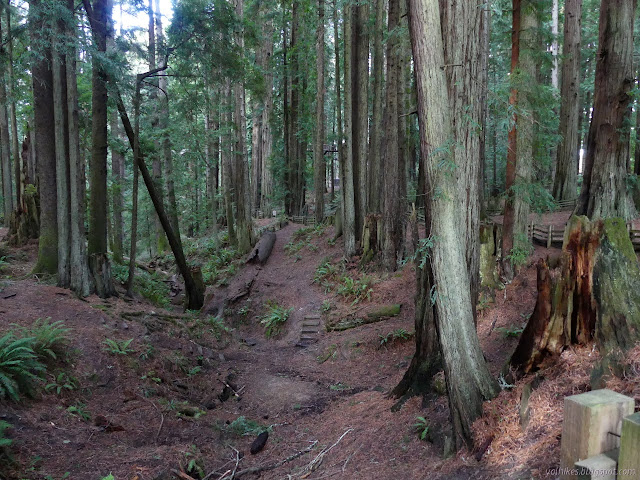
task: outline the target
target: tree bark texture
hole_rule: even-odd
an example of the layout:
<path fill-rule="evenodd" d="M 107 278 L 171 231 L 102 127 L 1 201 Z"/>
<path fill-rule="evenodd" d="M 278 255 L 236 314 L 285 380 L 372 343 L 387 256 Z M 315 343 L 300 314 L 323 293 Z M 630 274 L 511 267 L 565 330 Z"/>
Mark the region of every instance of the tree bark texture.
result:
<path fill-rule="evenodd" d="M 32 71 L 34 104 L 35 155 L 37 159 L 38 186 L 40 210 L 40 229 L 38 259 L 32 272 L 53 274 L 57 273 L 57 197 L 56 174 L 55 137 L 52 127 L 54 124 L 53 79 L 51 67 L 51 48 L 47 47 L 49 40 L 46 36 L 46 32 L 43 9 L 40 0 L 30 1 L 30 23 L 32 27 L 31 36 L 33 45 L 37 46 L 37 55 L 33 57 Z"/>
<path fill-rule="evenodd" d="M 487 95 L 484 82 L 477 80 L 483 78 L 487 52 L 483 50 L 484 31 L 488 28 L 482 8 L 471 8 L 467 2 L 451 2 L 440 0 L 440 6 L 445 69 L 449 103 L 452 121 L 451 160 L 455 165 L 455 170 L 452 174 L 457 180 L 459 191 L 468 193 L 460 198 L 459 210 L 463 213 L 462 229 L 467 268 L 470 275 L 471 298 L 474 315 L 478 296 L 479 272 L 479 228 L 481 177 L 481 135 L 482 117 Z"/>
<path fill-rule="evenodd" d="M 454 134 L 445 69 L 445 60 L 439 4 L 437 0 L 411 0 L 410 4 L 410 30 L 416 71 L 421 147 L 422 155 L 427 159 L 426 180 L 431 189 L 439 188 L 427 197 L 434 239 L 431 255 L 434 289 L 430 296 L 435 304 L 436 318 L 448 389 L 450 409 L 456 445 L 471 444 L 471 424 L 482 412 L 482 402 L 496 395 L 499 389 L 488 369 L 481 350 L 475 327 L 465 248 L 464 219 L 458 203 L 468 192 L 461 191 L 457 180 L 445 166 L 452 161 L 449 145 Z M 476 3 L 464 2 L 465 12 L 476 12 Z"/>
<path fill-rule="evenodd" d="M 345 256 L 350 257 L 356 254 L 356 213 L 355 190 L 359 186 L 355 183 L 354 170 L 353 117 L 353 85 L 351 80 L 353 73 L 353 53 L 351 45 L 353 41 L 352 35 L 353 25 L 353 5 L 349 3 L 343 6 L 344 28 L 344 125 L 345 144 L 343 154 L 343 175 L 341 187 L 344 191 L 344 205 L 343 228 Z"/>
<path fill-rule="evenodd" d="M 13 194 L 13 172 L 11 168 L 11 142 L 9 132 L 9 119 L 7 107 L 8 104 L 4 68 L 7 62 L 3 61 L 0 67 L 0 158 L 2 178 L 2 191 L 4 203 L 4 222 L 5 226 L 9 226 L 10 216 L 14 209 Z M 0 38 L 3 42 L 2 28 L 1 26 L 2 22 L 0 16 Z"/>
<path fill-rule="evenodd" d="M 325 115 L 324 108 L 325 96 L 324 73 L 324 64 L 325 38 L 324 31 L 325 27 L 324 0 L 318 0 L 317 7 L 317 11 L 318 15 L 317 19 L 316 46 L 316 67 L 317 73 L 316 96 L 316 111 L 315 115 L 316 127 L 314 147 L 314 180 L 315 202 L 315 219 L 318 224 L 324 220 L 324 198 L 326 179 L 326 165 L 324 159 Z"/>
<path fill-rule="evenodd" d="M 575 199 L 577 195 L 577 174 L 579 157 L 580 137 L 578 128 L 580 115 L 580 56 L 581 34 L 582 0 L 566 0 L 565 7 L 564 39 L 561 84 L 560 133 L 561 139 L 557 154 L 557 164 L 553 190 L 553 196 L 558 201 Z"/>
<path fill-rule="evenodd" d="M 622 217 L 628 220 L 632 218 L 633 208 L 626 186 L 627 168 L 629 153 L 629 138 L 630 100 L 629 93 L 634 83 L 633 60 L 633 32 L 636 4 L 636 0 L 602 0 L 600 10 L 599 39 L 595 78 L 593 113 L 587 140 L 583 186 L 576 209 L 576 214 L 587 215 L 590 219 L 616 217 Z"/>
<path fill-rule="evenodd" d="M 386 100 L 383 120 L 385 125 L 384 140 L 384 162 L 383 193 L 384 197 L 383 206 L 383 226 L 384 232 L 383 241 L 382 260 L 384 268 L 389 271 L 395 271 L 398 265 L 398 257 L 402 255 L 404 211 L 402 209 L 403 203 L 400 197 L 400 184 L 403 180 L 405 173 L 402 167 L 399 148 L 399 90 L 401 69 L 400 64 L 400 41 L 396 30 L 399 26 L 400 12 L 400 0 L 389 0 L 388 25 L 389 38 L 387 45 Z"/>

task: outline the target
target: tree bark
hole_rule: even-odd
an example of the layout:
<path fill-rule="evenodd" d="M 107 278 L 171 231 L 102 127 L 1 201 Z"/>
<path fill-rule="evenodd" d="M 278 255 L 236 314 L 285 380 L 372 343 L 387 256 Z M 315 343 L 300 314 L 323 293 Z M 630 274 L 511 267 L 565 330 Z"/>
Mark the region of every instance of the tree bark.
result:
<path fill-rule="evenodd" d="M 15 78 L 13 66 L 14 59 L 13 56 L 13 34 L 11 26 L 11 9 L 7 7 L 6 12 L 7 38 L 8 68 L 8 92 L 11 99 L 10 105 L 11 107 L 10 120 L 12 143 L 12 154 L 14 161 L 14 172 L 16 195 L 16 203 L 14 208 L 18 210 L 21 200 L 23 183 L 21 180 L 21 174 L 22 170 L 18 134 L 17 124 L 16 97 L 14 87 L 14 78 Z"/>
<path fill-rule="evenodd" d="M 89 222 L 88 253 L 90 257 L 90 268 L 100 268 L 100 271 L 90 270 L 96 284 L 96 292 L 102 299 L 116 294 L 113 284 L 110 280 L 110 268 L 107 253 L 107 203 L 107 140 L 107 67 L 101 55 L 106 54 L 107 39 L 109 35 L 112 5 L 110 0 L 95 0 L 90 14 L 94 45 L 98 53 L 92 57 L 92 130 L 91 137 L 92 141 L 90 165 L 90 192 L 89 203 L 90 211 Z"/>
<path fill-rule="evenodd" d="M 445 69 L 450 112 L 454 119 L 451 143 L 452 159 L 457 171 L 455 175 L 458 185 L 458 191 L 468 193 L 460 198 L 459 210 L 463 213 L 462 228 L 467 269 L 470 275 L 470 285 L 471 301 L 474 317 L 478 297 L 479 275 L 479 223 L 480 211 L 482 134 L 480 130 L 482 123 L 483 105 L 487 96 L 486 85 L 482 80 L 487 59 L 484 44 L 485 31 L 488 27 L 485 23 L 486 18 L 481 7 L 470 11 L 467 2 L 451 2 L 440 0 L 440 7 L 443 35 Z M 463 42 L 467 42 L 463 49 Z"/>
<path fill-rule="evenodd" d="M 411 0 L 410 5 L 410 28 L 418 91 L 418 108 L 422 156 L 427 159 L 427 184 L 439 186 L 439 194 L 428 196 L 432 230 L 435 237 L 431 253 L 435 291 L 430 296 L 435 302 L 437 325 L 445 369 L 451 416 L 456 445 L 471 444 L 471 424 L 482 412 L 482 402 L 496 395 L 498 388 L 485 363 L 475 328 L 470 290 L 470 277 L 466 266 L 465 241 L 463 228 L 464 220 L 458 204 L 467 193 L 459 190 L 459 183 L 442 165 L 451 162 L 450 146 L 453 130 L 446 74 L 444 70 L 445 59 L 440 12 L 437 0 Z M 472 2 L 464 2 L 465 12 L 475 15 L 480 13 Z"/>
<path fill-rule="evenodd" d="M 341 95 L 341 79 L 340 48 L 339 35 L 338 14 L 337 1 L 333 0 L 333 16 L 334 38 L 335 66 L 336 115 L 337 131 L 338 135 L 337 146 L 339 176 L 340 176 L 340 213 L 339 218 L 344 220 L 345 216 L 344 210 L 345 208 L 344 168 L 345 157 L 344 134 L 342 111 L 343 106 Z M 336 225 L 336 237 L 342 234 L 341 228 Z M 332 177 L 332 185 L 336 179 Z"/>
<path fill-rule="evenodd" d="M 71 280 L 70 251 L 71 239 L 69 158 L 68 154 L 69 144 L 67 83 L 66 64 L 60 40 L 64 32 L 59 27 L 59 22 L 57 18 L 51 18 L 49 27 L 53 33 L 52 38 L 52 59 L 55 143 L 57 200 L 58 244 L 58 286 L 69 289 Z"/>
<path fill-rule="evenodd" d="M 85 217 L 86 207 L 85 203 L 86 193 L 85 162 L 80 150 L 79 127 L 79 115 L 76 64 L 76 48 L 72 48 L 66 53 L 67 99 L 69 150 L 70 223 L 70 237 L 71 241 L 70 250 L 71 289 L 78 295 L 82 297 L 89 295 L 92 289 L 88 262 L 86 242 Z M 68 33 L 73 39 L 76 35 L 75 23 L 67 26 Z M 68 0 L 67 7 L 73 19 L 74 6 L 74 0 Z"/>
<path fill-rule="evenodd" d="M 325 48 L 324 33 L 325 25 L 324 20 L 325 16 L 324 11 L 324 0 L 318 0 L 317 7 L 317 12 L 316 53 L 316 68 L 317 72 L 316 95 L 316 132 L 314 146 L 314 179 L 315 201 L 315 219 L 318 224 L 324 220 L 324 198 L 326 179 L 326 166 L 324 158 L 325 116 L 324 107 L 325 97 L 324 74 L 324 52 Z"/>
<path fill-rule="evenodd" d="M 14 209 L 13 196 L 13 184 L 12 180 L 13 174 L 11 167 L 11 144 L 9 132 L 9 120 L 7 108 L 8 107 L 6 85 L 4 80 L 5 74 L 4 69 L 5 61 L 0 68 L 0 160 L 2 169 L 2 191 L 4 202 L 4 222 L 5 226 L 9 226 L 10 216 Z M 0 16 L 0 39 L 3 39 L 1 23 L 2 23 Z"/>
<path fill-rule="evenodd" d="M 402 226 L 404 214 L 400 194 L 400 185 L 405 173 L 401 167 L 403 163 L 400 158 L 399 143 L 399 79 L 401 71 L 399 60 L 400 41 L 396 30 L 399 26 L 400 12 L 400 0 L 389 0 L 387 56 L 386 95 L 384 117 L 385 130 L 384 147 L 384 173 L 383 181 L 384 209 L 383 225 L 384 233 L 382 260 L 384 268 L 389 271 L 395 271 L 402 252 L 403 236 Z"/>
<path fill-rule="evenodd" d="M 357 242 L 362 240 L 364 221 L 367 211 L 367 184 L 368 126 L 369 122 L 368 109 L 369 61 L 369 44 L 368 25 L 369 10 L 367 2 L 360 2 L 353 5 L 352 10 L 353 18 L 352 22 L 351 61 L 351 70 L 352 132 L 352 162 L 355 208 L 355 237 Z"/>
<path fill-rule="evenodd" d="M 113 110 L 110 123 L 110 129 L 115 146 L 111 149 L 111 156 L 112 164 L 111 168 L 112 176 L 112 203 L 113 231 L 111 235 L 112 241 L 112 250 L 114 261 L 120 264 L 124 264 L 124 234 L 123 221 L 124 199 L 123 188 L 124 190 L 125 164 L 124 153 L 120 145 L 121 137 L 121 131 L 118 122 L 117 111 Z"/>
<path fill-rule="evenodd" d="M 577 197 L 577 176 L 580 140 L 578 125 L 580 116 L 580 54 L 581 34 L 582 0 L 565 0 L 565 13 L 563 56 L 561 86 L 560 131 L 561 139 L 557 154 L 557 160 L 556 175 L 554 180 L 553 195 L 557 201 L 572 200 Z"/>
<path fill-rule="evenodd" d="M 508 280 L 513 279 L 514 272 L 509 257 L 514 246 L 515 196 L 514 186 L 516 181 L 517 163 L 517 128 L 518 114 L 516 110 L 518 103 L 518 90 L 512 83 L 509 101 L 509 107 L 514 113 L 511 127 L 508 134 L 505 187 L 506 195 L 503 218 L 502 241 L 502 274 Z M 519 62 L 522 0 L 513 0 L 512 14 L 513 18 L 512 23 L 511 78 L 516 75 Z"/>
<path fill-rule="evenodd" d="M 378 213 L 382 211 L 381 198 L 382 193 L 381 188 L 382 183 L 381 174 L 382 157 L 383 153 L 382 140 L 384 132 L 383 123 L 384 101 L 384 55 L 383 44 L 384 34 L 385 0 L 375 0 L 375 17 L 373 47 L 373 61 L 372 82 L 373 90 L 372 113 L 369 143 L 369 169 L 368 196 L 369 202 L 368 213 Z"/>
<path fill-rule="evenodd" d="M 174 171 L 171 140 L 169 128 L 169 93 L 168 76 L 163 74 L 158 78 L 159 86 L 159 108 L 160 112 L 158 126 L 161 131 L 161 149 L 163 157 L 164 177 L 166 183 L 167 199 L 166 203 L 167 211 L 173 230 L 179 243 L 181 244 L 181 238 L 174 178 L 175 176 Z M 159 1 L 155 0 L 155 6 L 157 33 L 158 58 L 164 58 L 166 55 L 166 48 L 162 23 Z M 166 235 L 162 232 L 162 241 L 166 243 Z M 166 250 L 167 245 L 163 245 L 163 250 Z"/>
<path fill-rule="evenodd" d="M 353 84 L 352 80 L 353 70 L 352 32 L 353 28 L 353 4 L 344 5 L 344 80 L 344 126 L 345 143 L 343 158 L 343 175 L 341 187 L 344 191 L 344 205 L 343 228 L 345 256 L 350 257 L 356 254 L 357 235 L 355 189 L 359 186 L 355 183 L 354 170 L 354 161 L 353 124 Z"/>
<path fill-rule="evenodd" d="M 590 219 L 613 217 L 620 217 L 630 220 L 633 216 L 633 207 L 627 191 L 626 181 L 629 152 L 629 131 L 628 124 L 630 115 L 629 94 L 634 82 L 633 65 L 633 32 L 636 4 L 636 0 L 602 0 L 600 10 L 599 35 L 598 51 L 595 78 L 593 114 L 588 136 L 583 185 L 576 209 L 576 214 L 587 215 Z"/>
<path fill-rule="evenodd" d="M 57 273 L 57 243 L 58 239 L 57 226 L 57 197 L 56 174 L 55 139 L 54 131 L 51 127 L 54 123 L 53 89 L 53 80 L 51 66 L 51 51 L 46 31 L 43 7 L 40 0 L 32 0 L 30 4 L 30 12 L 31 38 L 37 54 L 33 56 L 32 72 L 34 103 L 34 121 L 35 153 L 37 160 L 38 187 L 40 210 L 40 229 L 38 259 L 32 272 L 53 274 Z"/>

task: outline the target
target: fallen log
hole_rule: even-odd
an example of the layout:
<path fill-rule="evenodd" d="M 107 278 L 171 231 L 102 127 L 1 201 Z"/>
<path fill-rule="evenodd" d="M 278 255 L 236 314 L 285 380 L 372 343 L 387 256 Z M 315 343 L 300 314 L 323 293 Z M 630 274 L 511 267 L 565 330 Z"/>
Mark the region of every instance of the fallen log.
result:
<path fill-rule="evenodd" d="M 389 305 L 383 306 L 366 314 L 364 317 L 346 317 L 333 324 L 330 324 L 326 326 L 328 332 L 335 331 L 342 331 L 368 324 L 376 323 L 388 318 L 396 316 L 400 313 L 401 307 L 400 303 L 393 305 Z"/>
<path fill-rule="evenodd" d="M 246 263 L 250 263 L 264 265 L 267 261 L 272 252 L 276 239 L 276 233 L 269 231 L 265 231 L 259 241 L 247 257 Z"/>

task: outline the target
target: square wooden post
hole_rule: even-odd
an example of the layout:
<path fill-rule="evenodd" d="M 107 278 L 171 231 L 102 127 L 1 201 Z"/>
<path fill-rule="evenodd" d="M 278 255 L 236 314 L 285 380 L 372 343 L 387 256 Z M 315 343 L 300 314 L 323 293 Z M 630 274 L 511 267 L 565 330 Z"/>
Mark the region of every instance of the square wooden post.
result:
<path fill-rule="evenodd" d="M 563 429 L 561 443 L 561 479 L 577 479 L 575 472 L 575 463 L 590 457 L 612 450 L 619 447 L 619 438 L 615 435 L 620 435 L 622 419 L 634 412 L 634 399 L 606 389 L 601 389 L 577 395 L 566 397 L 564 401 L 564 412 Z"/>
<path fill-rule="evenodd" d="M 640 412 L 638 412 L 623 419 L 619 460 L 618 467 L 618 479 L 623 480 L 640 478 Z"/>

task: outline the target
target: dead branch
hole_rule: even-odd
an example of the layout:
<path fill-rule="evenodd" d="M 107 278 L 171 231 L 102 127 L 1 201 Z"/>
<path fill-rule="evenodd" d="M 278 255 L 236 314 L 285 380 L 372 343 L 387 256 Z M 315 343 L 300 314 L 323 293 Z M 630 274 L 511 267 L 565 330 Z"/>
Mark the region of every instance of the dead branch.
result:
<path fill-rule="evenodd" d="M 302 471 L 301 479 L 307 477 L 321 465 L 327 453 L 331 451 L 334 447 L 338 445 L 345 436 L 353 430 L 353 428 L 349 428 L 340 436 L 336 442 L 329 447 L 322 450 Z"/>
<path fill-rule="evenodd" d="M 314 441 L 306 448 L 293 454 L 288 457 L 284 459 L 274 463 L 256 467 L 252 467 L 236 472 L 234 476 L 223 476 L 218 480 L 234 480 L 248 474 L 255 474 L 276 469 L 285 464 L 291 461 L 296 459 L 312 450 L 319 441 Z"/>

